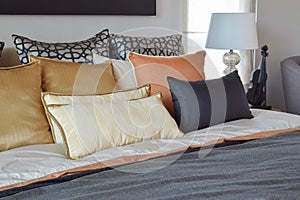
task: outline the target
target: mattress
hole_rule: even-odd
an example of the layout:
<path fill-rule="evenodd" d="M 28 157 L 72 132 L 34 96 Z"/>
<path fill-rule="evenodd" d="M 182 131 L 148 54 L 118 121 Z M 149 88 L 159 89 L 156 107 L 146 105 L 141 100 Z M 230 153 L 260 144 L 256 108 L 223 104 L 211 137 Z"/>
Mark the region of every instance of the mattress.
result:
<path fill-rule="evenodd" d="M 175 139 L 166 139 L 154 140 L 103 150 L 78 160 L 69 160 L 66 158 L 65 147 L 61 144 L 48 144 L 27 146 L 6 151 L 0 153 L 0 191 L 2 191 L 23 186 L 42 181 L 54 179 L 65 176 L 84 172 L 89 170 L 104 169 L 108 167 L 114 167 L 118 166 L 168 155 L 173 155 L 168 159 L 163 162 L 158 162 L 151 167 L 134 169 L 134 171 L 130 168 L 121 169 L 126 172 L 143 173 L 163 169 L 179 159 L 187 149 L 196 148 L 206 146 L 206 150 L 201 153 L 202 158 L 212 151 L 214 145 L 234 141 L 243 141 L 269 137 L 271 136 L 300 130 L 300 116 L 279 112 L 253 109 L 251 111 L 254 117 L 253 119 L 245 119 L 233 121 L 188 133 L 184 137 Z"/>
<path fill-rule="evenodd" d="M 300 132 L 290 132 L 256 140 L 237 142 L 233 144 L 224 144 L 215 146 L 207 156 L 202 156 L 204 152 L 208 150 L 206 147 L 199 149 L 193 149 L 184 153 L 179 157 L 175 154 L 117 167 L 108 167 L 63 177 L 33 184 L 19 188 L 5 191 L 0 194 L 7 194 L 6 199 L 23 199 L 30 200 L 41 199 L 45 200 L 52 199 L 66 199 L 70 200 L 77 199 L 169 199 L 197 199 L 271 199 L 297 199 L 300 195 L 299 185 L 300 181 L 299 167 L 300 165 Z M 153 166 L 167 162 L 175 156 L 177 159 L 173 162 L 158 170 L 149 170 Z M 147 170 L 147 173 L 140 172 L 141 169 Z M 127 173 L 130 168 L 131 173 Z"/>

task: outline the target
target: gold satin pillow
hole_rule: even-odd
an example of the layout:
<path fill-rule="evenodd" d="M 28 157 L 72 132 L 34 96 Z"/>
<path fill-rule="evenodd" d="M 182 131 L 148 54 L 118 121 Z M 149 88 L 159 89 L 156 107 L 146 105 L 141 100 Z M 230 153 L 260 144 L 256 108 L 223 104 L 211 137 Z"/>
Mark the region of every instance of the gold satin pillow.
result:
<path fill-rule="evenodd" d="M 183 134 L 178 128 L 176 123 L 162 104 L 160 94 L 154 94 L 156 95 L 141 99 L 125 101 L 121 101 L 87 103 L 82 103 L 70 105 L 55 105 L 47 107 L 49 112 L 59 125 L 59 126 L 63 133 L 67 150 L 67 154 L 70 159 L 77 159 L 101 150 L 144 141 L 154 139 L 169 139 L 183 136 Z"/>
<path fill-rule="evenodd" d="M 99 94 L 112 92 L 114 90 L 116 83 L 113 74 L 113 70 L 111 62 L 93 65 L 91 64 L 84 64 L 71 62 L 52 59 L 32 56 L 29 56 L 30 61 L 39 61 L 41 65 L 42 71 L 42 87 L 44 92 L 69 93 L 77 95 L 82 94 Z"/>
<path fill-rule="evenodd" d="M 175 77 L 175 78 L 183 80 L 194 81 L 205 80 L 204 66 L 206 51 L 199 51 L 192 54 L 188 54 L 180 56 L 153 56 L 143 55 L 132 52 L 128 53 L 128 57 L 135 69 L 135 73 L 138 85 L 143 85 L 147 83 L 151 84 L 151 94 L 158 93 L 158 92 L 162 93 L 162 100 L 168 111 L 174 116 L 174 111 L 172 99 L 167 80 L 167 76 Z"/>
<path fill-rule="evenodd" d="M 1 101 L 0 106 L 0 151 L 2 151 L 18 147 L 35 144 L 40 144 L 53 143 L 52 137 L 49 128 L 40 97 L 41 91 L 41 69 L 39 63 L 35 62 L 30 64 L 6 68 L 0 68 L 0 97 Z"/>
<path fill-rule="evenodd" d="M 150 85 L 144 85 L 144 86 L 137 88 L 128 90 L 105 94 L 100 95 L 96 95 L 84 96 L 85 95 L 77 96 L 73 96 L 72 94 L 52 93 L 46 92 L 48 93 L 42 93 L 42 100 L 47 116 L 52 132 L 53 137 L 55 141 L 55 143 L 64 143 L 64 142 L 61 131 L 58 126 L 56 122 L 51 116 L 49 113 L 48 108 L 49 106 L 58 105 L 69 105 L 81 103 L 93 103 L 98 102 L 96 103 L 115 101 L 135 99 L 141 98 L 148 97 L 150 92 Z"/>

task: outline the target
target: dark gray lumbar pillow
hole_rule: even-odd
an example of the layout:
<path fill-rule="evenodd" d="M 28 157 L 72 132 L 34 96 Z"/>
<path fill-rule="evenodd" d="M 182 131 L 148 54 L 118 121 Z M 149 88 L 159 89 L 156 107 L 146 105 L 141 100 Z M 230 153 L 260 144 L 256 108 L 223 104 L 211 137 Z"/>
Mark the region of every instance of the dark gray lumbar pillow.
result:
<path fill-rule="evenodd" d="M 217 79 L 202 81 L 197 81 L 193 82 L 189 81 L 179 80 L 172 77 L 167 77 L 173 100 L 175 115 L 175 119 L 180 129 L 184 132 L 189 132 L 195 130 L 230 121 L 241 119 L 250 119 L 254 117 L 251 114 L 243 86 L 237 71 L 235 71 L 221 78 Z"/>

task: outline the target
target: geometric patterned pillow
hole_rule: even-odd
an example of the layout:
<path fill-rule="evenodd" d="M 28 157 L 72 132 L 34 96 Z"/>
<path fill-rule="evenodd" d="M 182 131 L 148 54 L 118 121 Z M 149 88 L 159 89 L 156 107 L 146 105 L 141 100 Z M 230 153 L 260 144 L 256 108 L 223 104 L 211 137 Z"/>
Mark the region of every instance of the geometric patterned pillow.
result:
<path fill-rule="evenodd" d="M 52 43 L 37 41 L 30 39 L 26 37 L 13 34 L 12 37 L 21 63 L 25 64 L 29 62 L 28 56 L 30 55 L 68 61 L 82 63 L 93 64 L 93 52 L 106 57 L 109 57 L 109 30 L 105 29 L 93 37 L 86 40 L 74 42 L 66 42 Z"/>
<path fill-rule="evenodd" d="M 132 52 L 135 52 L 141 54 L 155 56 L 178 56 L 176 52 L 177 51 L 173 51 L 168 49 L 150 48 L 139 48 L 141 49 L 136 49 Z"/>
<path fill-rule="evenodd" d="M 137 37 L 127 36 L 119 34 L 110 34 L 110 58 L 116 59 L 127 60 L 127 55 L 130 51 L 142 54 L 154 56 L 177 56 L 185 54 L 182 40 L 182 34 L 176 34 L 167 36 L 157 37 Z"/>
<path fill-rule="evenodd" d="M 0 41 L 0 56 L 1 58 L 2 51 L 4 47 L 5 43 Z"/>

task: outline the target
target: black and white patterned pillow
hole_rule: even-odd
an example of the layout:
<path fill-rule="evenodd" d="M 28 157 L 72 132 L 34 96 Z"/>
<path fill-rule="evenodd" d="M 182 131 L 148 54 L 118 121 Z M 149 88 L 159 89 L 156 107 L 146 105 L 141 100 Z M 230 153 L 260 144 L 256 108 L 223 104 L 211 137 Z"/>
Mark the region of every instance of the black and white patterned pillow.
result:
<path fill-rule="evenodd" d="M 110 57 L 114 59 L 119 59 L 126 60 L 128 52 L 132 51 L 138 53 L 155 56 L 178 56 L 184 54 L 184 49 L 182 41 L 182 34 L 176 34 L 167 36 L 157 37 L 137 37 L 127 36 L 119 34 L 110 34 Z"/>
<path fill-rule="evenodd" d="M 148 55 L 159 56 L 178 56 L 178 54 L 174 51 L 167 49 L 151 48 L 141 48 L 136 50 L 134 50 L 132 51 L 140 54 Z"/>
<path fill-rule="evenodd" d="M 0 41 L 0 58 L 2 54 L 2 51 L 4 48 L 5 43 Z"/>
<path fill-rule="evenodd" d="M 106 57 L 109 57 L 109 30 L 105 29 L 100 32 L 93 37 L 86 40 L 79 41 L 75 42 L 67 42 L 51 43 L 38 41 L 30 39 L 26 37 L 13 34 L 12 36 L 20 61 L 24 64 L 29 62 L 28 56 L 30 55 L 50 58 L 54 58 L 60 60 L 64 60 L 73 62 L 86 63 L 93 64 L 93 52 Z"/>

